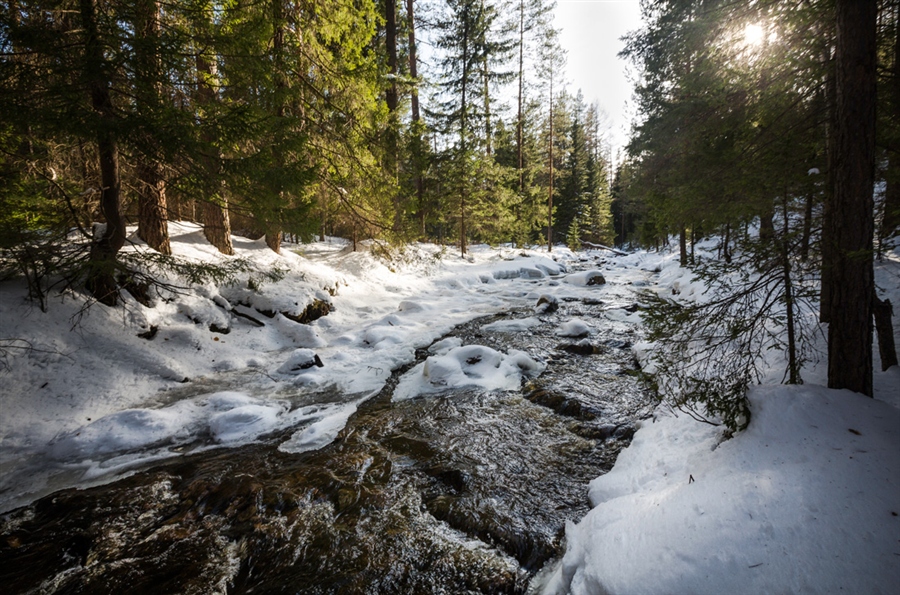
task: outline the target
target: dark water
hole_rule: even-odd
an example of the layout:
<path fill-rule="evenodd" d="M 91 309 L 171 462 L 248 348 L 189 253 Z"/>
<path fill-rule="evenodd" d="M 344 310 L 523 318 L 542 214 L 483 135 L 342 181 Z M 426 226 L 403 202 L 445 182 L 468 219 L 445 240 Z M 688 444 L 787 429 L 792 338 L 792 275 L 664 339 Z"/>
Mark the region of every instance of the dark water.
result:
<path fill-rule="evenodd" d="M 390 395 L 400 370 L 379 396 L 362 404 L 335 442 L 316 452 L 285 454 L 276 449 L 287 435 L 275 436 L 261 444 L 188 455 L 101 487 L 62 491 L 0 517 L 0 586 L 7 593 L 523 593 L 541 566 L 561 554 L 565 521 L 579 519 L 588 511 L 587 482 L 611 468 L 619 451 L 630 441 L 634 421 L 649 414 L 649 400 L 631 373 L 636 366 L 629 348 L 635 332 L 629 325 L 607 318 L 605 311 L 629 305 L 630 293 L 623 291 L 615 301 L 565 301 L 529 333 L 484 333 L 480 327 L 501 317 L 489 317 L 455 329 L 463 343 L 524 350 L 549 363 L 544 375 L 526 382 L 520 391 L 494 392 L 468 389 L 391 404 Z M 589 350 L 552 335 L 559 323 L 575 316 L 592 322 L 597 329 Z M 525 317 L 532 312 L 510 312 L 506 316 Z"/>

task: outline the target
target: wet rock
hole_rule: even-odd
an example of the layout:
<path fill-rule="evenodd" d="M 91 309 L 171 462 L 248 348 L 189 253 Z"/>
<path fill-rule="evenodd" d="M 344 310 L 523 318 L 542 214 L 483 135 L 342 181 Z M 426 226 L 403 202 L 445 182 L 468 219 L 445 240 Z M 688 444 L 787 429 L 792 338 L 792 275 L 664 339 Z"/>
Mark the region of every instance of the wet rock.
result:
<path fill-rule="evenodd" d="M 561 415 L 572 417 L 583 420 L 592 420 L 596 418 L 596 414 L 588 410 L 576 399 L 567 397 L 559 393 L 549 391 L 541 388 L 526 393 L 525 398 L 533 403 L 549 408 Z"/>
<path fill-rule="evenodd" d="M 148 331 L 140 333 L 137 336 L 144 339 L 150 340 L 154 339 L 158 332 L 159 328 L 155 325 L 151 325 Z"/>
<path fill-rule="evenodd" d="M 229 327 L 220 325 L 212 322 L 209 326 L 209 330 L 214 333 L 221 334 L 228 334 L 232 331 Z"/>
<path fill-rule="evenodd" d="M 580 342 L 576 343 L 571 343 L 558 345 L 557 349 L 576 355 L 585 356 L 599 353 L 599 349 L 595 346 L 588 342 Z"/>
<path fill-rule="evenodd" d="M 281 312 L 284 316 L 294 321 L 302 324 L 306 324 L 327 315 L 334 310 L 333 305 L 323 300 L 318 299 L 314 299 L 304 310 L 299 316 L 288 312 Z"/>
<path fill-rule="evenodd" d="M 286 362 L 277 369 L 277 372 L 281 374 L 294 374 L 316 367 L 323 367 L 324 365 L 318 355 L 310 349 L 296 349 L 291 355 Z"/>
<path fill-rule="evenodd" d="M 542 314 L 548 314 L 557 311 L 560 306 L 556 297 L 548 294 L 542 294 L 538 299 L 535 309 L 536 312 Z"/>
<path fill-rule="evenodd" d="M 629 349 L 632 347 L 632 343 L 628 341 L 617 339 L 610 339 L 605 342 L 605 345 L 611 348 L 616 349 Z"/>

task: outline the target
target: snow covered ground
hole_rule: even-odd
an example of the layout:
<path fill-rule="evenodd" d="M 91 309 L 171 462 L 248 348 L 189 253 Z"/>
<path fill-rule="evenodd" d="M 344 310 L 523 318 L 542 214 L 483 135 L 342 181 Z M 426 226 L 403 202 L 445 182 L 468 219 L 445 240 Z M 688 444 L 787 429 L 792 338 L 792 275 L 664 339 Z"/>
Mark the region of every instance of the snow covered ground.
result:
<path fill-rule="evenodd" d="M 539 577 L 543 594 L 645 593 L 900 593 L 900 368 L 881 372 L 876 354 L 875 400 L 855 393 L 824 388 L 825 364 L 804 370 L 805 386 L 761 385 L 750 390 L 752 421 L 748 429 L 725 441 L 720 428 L 702 424 L 683 414 L 678 416 L 662 407 L 636 433 L 632 443 L 619 457 L 613 471 L 592 481 L 589 496 L 594 507 L 584 520 L 566 526 L 567 549 L 563 560 Z M 687 272 L 676 265 L 673 254 L 656 260 L 656 255 L 629 256 L 661 269 L 654 289 L 669 292 L 674 287 L 688 297 L 702 291 Z M 896 251 L 876 266 L 878 295 L 900 305 L 900 252 Z M 895 317 L 895 339 L 900 337 L 900 324 Z"/>
<path fill-rule="evenodd" d="M 670 253 L 614 256 L 607 252 L 591 253 L 581 272 L 570 273 L 578 256 L 561 247 L 549 258 L 545 252 L 475 247 L 467 259 L 435 246 L 416 245 L 387 261 L 368 250 L 353 253 L 341 239 L 285 248 L 276 256 L 263 243 L 235 237 L 235 252 L 253 266 L 232 285 L 206 285 L 178 295 L 164 292 L 147 307 L 129 298 L 121 309 L 96 305 L 79 317 L 81 302 L 70 295 L 53 298 L 46 314 L 27 301 L 23 284 L 0 283 L 0 511 L 12 509 L 61 487 L 107 481 L 143 463 L 199 449 L 246 444 L 274 434 L 283 437 L 279 449 L 289 453 L 315 449 L 333 440 L 361 401 L 379 390 L 393 370 L 414 360 L 415 349 L 428 348 L 430 357 L 403 376 L 394 399 L 409 398 L 449 386 L 472 384 L 501 390 L 541 371 L 544 364 L 537 355 L 437 340 L 462 321 L 511 308 L 534 308 L 538 300 L 600 298 L 613 287 L 627 285 L 697 296 L 701 290 Z M 822 388 L 823 371 L 814 367 L 804 371 L 803 387 L 761 386 L 750 392 L 753 420 L 749 429 L 723 442 L 721 430 L 660 409 L 644 423 L 611 472 L 592 482 L 589 496 L 595 509 L 568 528 L 566 557 L 539 577 L 544 593 L 898 592 L 900 571 L 900 369 L 876 374 L 876 400 Z M 228 262 L 206 243 L 195 225 L 171 224 L 174 253 L 194 262 Z M 900 305 L 900 254 L 894 253 L 878 270 L 879 293 Z M 315 299 L 332 305 L 333 312 L 306 325 L 294 321 Z M 559 325 L 558 335 L 575 338 L 591 334 L 591 325 L 574 318 Z M 535 318 L 493 322 L 494 332 L 531 332 Z M 616 308 L 605 312 L 609 318 L 639 324 L 641 315 Z M 285 275 L 279 282 L 266 281 L 264 272 L 278 269 Z M 601 273 L 609 285 L 593 285 Z"/>
<path fill-rule="evenodd" d="M 395 369 L 414 360 L 416 349 L 428 347 L 455 326 L 476 317 L 515 307 L 533 307 L 541 294 L 575 297 L 602 293 L 605 287 L 566 284 L 566 263 L 580 257 L 561 247 L 549 258 L 545 252 L 473 246 L 467 258 L 433 245 L 413 245 L 387 259 L 374 256 L 372 246 L 355 253 L 343 239 L 285 247 L 279 257 L 259 241 L 234 236 L 235 257 L 224 257 L 207 243 L 197 225 L 169 224 L 174 254 L 191 262 L 249 262 L 235 283 L 217 286 L 213 282 L 178 294 L 164 291 L 147 307 L 125 293 L 123 307 L 112 309 L 97 304 L 82 313 L 83 300 L 67 295 L 52 297 L 46 314 L 26 299 L 24 284 L 5 281 L 0 289 L 0 512 L 18 506 L 61 487 L 106 481 L 138 465 L 198 449 L 245 444 L 275 433 L 291 433 L 280 449 L 291 453 L 318 448 L 334 439 L 360 401 L 378 392 Z M 521 353 L 488 353 L 487 348 L 459 359 L 470 346 L 454 353 L 452 347 L 429 358 L 430 381 L 407 379 L 410 396 L 441 386 L 476 382 L 487 388 L 517 387 L 523 375 L 540 372 L 542 364 Z M 306 325 L 295 321 L 315 299 L 330 304 L 334 311 Z M 498 360 L 490 375 L 464 361 L 478 355 Z M 264 273 L 276 270 L 284 277 L 279 281 L 267 280 Z M 143 249 L 137 238 L 130 250 Z"/>

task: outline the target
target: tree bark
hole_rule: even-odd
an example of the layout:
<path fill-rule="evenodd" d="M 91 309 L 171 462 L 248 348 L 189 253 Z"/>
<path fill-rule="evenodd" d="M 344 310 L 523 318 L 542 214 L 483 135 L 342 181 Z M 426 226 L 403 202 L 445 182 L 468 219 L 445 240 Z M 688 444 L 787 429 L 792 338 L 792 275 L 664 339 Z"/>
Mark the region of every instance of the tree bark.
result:
<path fill-rule="evenodd" d="M 415 82 L 411 90 L 411 115 L 414 132 L 417 136 L 416 153 L 413 157 L 416 173 L 415 180 L 420 232 L 424 239 L 426 233 L 425 212 L 424 181 L 420 166 L 422 145 L 421 132 L 418 126 L 420 119 L 420 114 L 418 93 L 417 54 L 415 33 L 414 0 L 406 0 L 408 24 L 408 40 L 409 68 L 410 76 Z"/>
<path fill-rule="evenodd" d="M 87 280 L 87 286 L 97 300 L 109 306 L 115 306 L 119 295 L 115 277 L 117 254 L 124 244 L 126 239 L 125 222 L 122 216 L 118 146 L 115 131 L 117 122 L 110 93 L 110 81 L 105 71 L 107 67 L 97 25 L 95 0 L 80 0 L 80 11 L 85 38 L 84 55 L 84 72 L 90 95 L 93 110 L 99 115 L 100 123 L 97 139 L 102 188 L 99 206 L 107 225 L 100 236 L 93 239 L 89 257 L 90 268 Z"/>
<path fill-rule="evenodd" d="M 230 218 L 228 212 L 227 198 L 219 192 L 201 202 L 201 221 L 206 239 L 223 254 L 230 255 L 234 254 L 231 238 Z M 204 78 L 214 76 L 213 66 L 201 54 L 197 54 L 196 59 L 198 78 L 198 92 L 201 105 L 211 105 L 215 100 L 215 91 Z M 214 178 L 213 185 L 222 188 L 217 178 L 218 174 L 218 161 L 215 155 L 207 154 L 204 159 L 207 172 Z M 208 133 L 205 139 L 212 151 L 213 140 Z"/>
<path fill-rule="evenodd" d="M 891 367 L 898 365 L 898 358 L 895 345 L 891 318 L 893 314 L 892 306 L 890 300 L 881 300 L 876 297 L 874 299 L 874 315 L 876 331 L 879 347 L 879 353 L 883 372 Z"/>
<path fill-rule="evenodd" d="M 873 248 L 874 218 L 873 188 L 874 182 L 876 82 L 876 30 L 877 0 L 836 0 L 837 18 L 835 168 L 832 235 L 830 239 L 835 251 L 832 266 L 832 314 L 828 332 L 828 387 L 846 389 L 871 396 L 873 367 L 872 352 L 872 324 L 874 297 Z"/>
<path fill-rule="evenodd" d="M 168 217 L 166 195 L 166 185 L 162 167 L 154 154 L 141 157 L 137 168 L 138 186 L 138 236 L 152 248 L 164 254 L 171 254 L 167 223 Z M 155 45 L 148 50 L 147 45 L 136 45 L 141 54 L 138 58 L 139 68 L 144 71 L 137 78 L 138 95 L 136 101 L 146 109 L 152 109 L 159 103 L 162 90 L 160 58 Z M 136 27 L 145 42 L 158 40 L 160 31 L 159 18 L 161 8 L 159 0 L 142 0 L 139 5 Z M 155 139 L 149 138 L 146 143 L 151 147 L 156 147 Z"/>
<path fill-rule="evenodd" d="M 884 212 L 879 237 L 882 241 L 890 239 L 900 228 L 900 151 L 894 146 L 888 150 L 888 160 L 885 178 L 886 185 L 884 199 Z M 900 109 L 900 3 L 898 3 L 894 17 L 894 30 L 895 34 L 892 76 L 890 80 L 890 86 L 888 106 L 896 115 Z"/>

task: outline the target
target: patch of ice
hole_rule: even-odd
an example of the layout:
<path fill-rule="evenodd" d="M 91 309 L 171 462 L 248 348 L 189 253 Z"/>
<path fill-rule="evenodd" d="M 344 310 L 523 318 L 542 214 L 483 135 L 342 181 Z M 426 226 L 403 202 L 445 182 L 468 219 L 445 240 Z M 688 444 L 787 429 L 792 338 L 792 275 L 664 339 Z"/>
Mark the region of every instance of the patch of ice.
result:
<path fill-rule="evenodd" d="M 522 319 L 501 320 L 481 326 L 481 331 L 494 332 L 502 332 L 509 333 L 526 331 L 540 324 L 539 320 L 535 318 L 526 318 Z"/>

